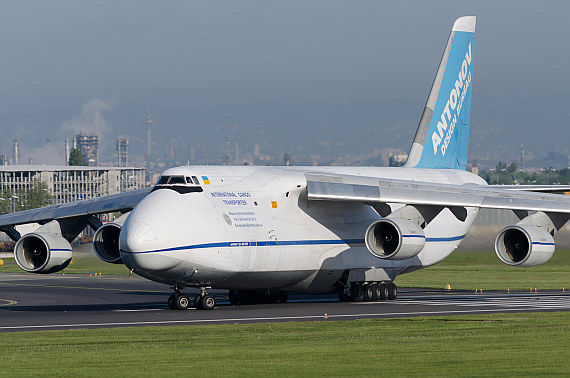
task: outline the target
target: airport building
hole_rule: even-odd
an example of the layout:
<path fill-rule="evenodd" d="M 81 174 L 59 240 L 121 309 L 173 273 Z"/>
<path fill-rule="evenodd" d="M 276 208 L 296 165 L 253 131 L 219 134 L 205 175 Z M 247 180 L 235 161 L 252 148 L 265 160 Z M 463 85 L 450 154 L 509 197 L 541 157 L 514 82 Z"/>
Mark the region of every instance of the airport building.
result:
<path fill-rule="evenodd" d="M 42 182 L 46 184 L 48 193 L 51 195 L 53 204 L 58 204 L 108 195 L 143 188 L 145 184 L 145 168 L 123 167 L 62 166 L 34 165 L 2 165 L 0 169 L 0 190 L 9 191 L 18 197 L 24 194 L 36 184 Z"/>

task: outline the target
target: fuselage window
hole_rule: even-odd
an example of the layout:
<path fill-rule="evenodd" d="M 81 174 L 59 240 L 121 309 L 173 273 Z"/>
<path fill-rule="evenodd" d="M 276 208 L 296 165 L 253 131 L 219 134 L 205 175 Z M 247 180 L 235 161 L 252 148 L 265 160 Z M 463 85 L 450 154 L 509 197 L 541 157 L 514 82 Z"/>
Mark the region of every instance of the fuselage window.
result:
<path fill-rule="evenodd" d="M 200 185 L 198 178 L 196 176 L 192 176 L 193 181 L 195 185 Z"/>
<path fill-rule="evenodd" d="M 193 184 L 192 178 L 190 177 L 186 177 L 186 182 L 189 184 Z"/>

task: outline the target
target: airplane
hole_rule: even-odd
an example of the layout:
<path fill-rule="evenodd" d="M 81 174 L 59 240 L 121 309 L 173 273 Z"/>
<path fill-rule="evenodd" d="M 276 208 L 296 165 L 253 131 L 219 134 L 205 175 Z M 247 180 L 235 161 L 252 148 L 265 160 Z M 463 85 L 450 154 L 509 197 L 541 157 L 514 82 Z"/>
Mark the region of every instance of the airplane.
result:
<path fill-rule="evenodd" d="M 167 303 L 171 309 L 185 310 L 191 307 L 191 299 L 182 291 L 186 288 L 200 289 L 193 303 L 197 309 L 212 310 L 217 302 L 208 289 L 227 289 L 230 303 L 235 305 L 262 301 L 286 302 L 288 292 L 315 294 L 338 293 L 339 301 L 365 301 L 396 300 L 397 294 L 396 277 L 441 262 L 458 247 L 482 208 L 511 209 L 521 221 L 502 229 L 495 240 L 496 253 L 501 261 L 511 266 L 529 267 L 547 263 L 556 249 L 553 235 L 570 219 L 570 197 L 551 193 L 557 186 L 526 187 L 491 186 L 478 176 L 465 170 L 467 163 L 474 56 L 475 16 L 466 16 L 455 20 L 404 167 L 183 166 L 165 170 L 153 187 L 125 193 L 9 214 L 0 216 L 0 228 L 16 241 L 15 260 L 23 270 L 33 273 L 52 273 L 65 269 L 72 257 L 71 241 L 88 225 L 96 231 L 93 244 L 96 255 L 108 263 L 121 263 L 143 278 L 169 285 L 172 291 Z M 13 226 L 32 222 L 42 224 L 36 231 L 21 236 Z M 96 215 L 112 212 L 123 213 L 115 222 L 103 225 Z"/>

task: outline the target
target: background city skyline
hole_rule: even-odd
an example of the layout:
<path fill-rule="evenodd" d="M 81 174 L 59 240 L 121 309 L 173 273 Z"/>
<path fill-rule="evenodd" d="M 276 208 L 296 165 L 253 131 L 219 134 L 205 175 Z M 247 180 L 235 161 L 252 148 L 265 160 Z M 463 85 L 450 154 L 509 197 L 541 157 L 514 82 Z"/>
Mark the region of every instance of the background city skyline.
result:
<path fill-rule="evenodd" d="M 207 3 L 173 1 L 160 3 L 127 0 L 119 2 L 76 3 L 69 0 L 35 4 L 19 2 L 5 4 L 0 23 L 3 62 L 0 109 L 3 153 L 10 155 L 12 139 L 20 140 L 21 162 L 65 164 L 64 141 L 79 132 L 98 132 L 101 136 L 101 161 L 115 162 L 114 141 L 120 134 L 129 137 L 130 162 L 141 161 L 146 149 L 146 132 L 143 124 L 147 106 L 155 116 L 156 124 L 153 133 L 155 159 L 177 161 L 216 164 L 226 155 L 226 135 L 232 138 L 232 152 L 238 143 L 241 157 L 258 153 L 271 157 L 269 163 L 281 165 L 280 155 L 290 152 L 292 161 L 318 159 L 325 163 L 376 163 L 375 156 L 390 148 L 407 152 L 453 21 L 463 15 L 477 15 L 470 155 L 480 161 L 519 161 L 520 145 L 524 143 L 528 161 L 552 151 L 569 156 L 566 108 L 570 102 L 569 50 L 563 45 L 570 5 L 563 1 L 527 2 L 407 2 L 403 4 L 368 1 L 355 3 L 328 1 L 273 3 L 258 1 Z"/>

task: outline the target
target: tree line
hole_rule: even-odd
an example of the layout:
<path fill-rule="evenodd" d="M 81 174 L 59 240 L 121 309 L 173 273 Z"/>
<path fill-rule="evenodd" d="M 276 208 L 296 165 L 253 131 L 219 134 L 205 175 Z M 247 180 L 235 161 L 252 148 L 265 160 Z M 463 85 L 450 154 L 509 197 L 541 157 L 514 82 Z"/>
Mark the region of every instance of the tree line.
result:
<path fill-rule="evenodd" d="M 554 185 L 559 184 L 566 185 L 570 184 L 570 168 L 565 168 L 561 170 L 550 168 L 545 168 L 535 172 L 530 172 L 518 170 L 517 164 L 514 162 L 510 164 L 499 162 L 495 168 L 479 172 L 479 174 L 488 184 L 495 185 Z"/>

